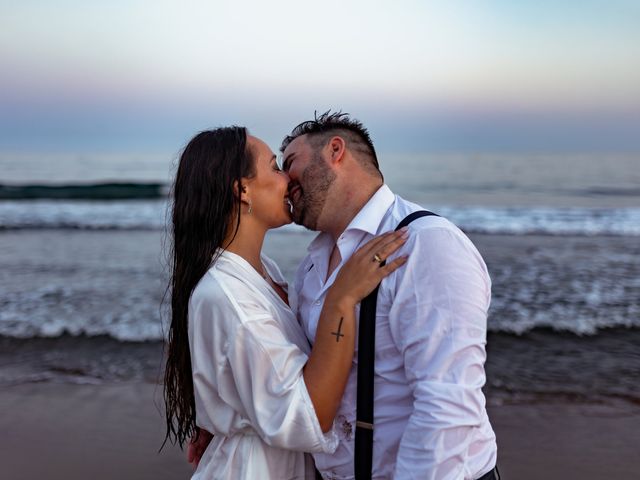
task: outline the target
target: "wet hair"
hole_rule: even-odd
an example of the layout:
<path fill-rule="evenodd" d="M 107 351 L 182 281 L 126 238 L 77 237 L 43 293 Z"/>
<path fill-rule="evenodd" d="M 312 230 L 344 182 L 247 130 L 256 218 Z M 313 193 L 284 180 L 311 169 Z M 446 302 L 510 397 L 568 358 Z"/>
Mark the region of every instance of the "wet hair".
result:
<path fill-rule="evenodd" d="M 310 144 L 314 151 L 324 146 L 332 136 L 338 135 L 344 139 L 348 148 L 353 152 L 356 159 L 368 170 L 372 173 L 376 173 L 383 179 L 383 175 L 380 170 L 376 152 L 368 131 L 360 121 L 350 118 L 348 113 L 333 112 L 329 110 L 319 115 L 315 111 L 314 119 L 303 122 L 296 126 L 290 134 L 286 136 L 282 142 L 280 149 L 282 154 L 292 141 L 301 136 L 306 135 Z"/>
<path fill-rule="evenodd" d="M 173 188 L 170 259 L 171 276 L 167 291 L 170 295 L 170 325 L 168 334 L 166 366 L 164 377 L 164 393 L 167 432 L 164 440 L 182 445 L 197 432 L 195 421 L 195 402 L 188 334 L 188 305 L 190 297 L 197 284 L 216 260 L 220 248 L 224 249 L 229 245 L 222 245 L 230 227 L 235 229 L 232 237 L 236 236 L 240 220 L 240 197 L 233 184 L 242 185 L 240 179 L 255 176 L 255 161 L 247 145 L 247 129 L 234 126 L 201 132 L 191 139 L 181 154 Z"/>

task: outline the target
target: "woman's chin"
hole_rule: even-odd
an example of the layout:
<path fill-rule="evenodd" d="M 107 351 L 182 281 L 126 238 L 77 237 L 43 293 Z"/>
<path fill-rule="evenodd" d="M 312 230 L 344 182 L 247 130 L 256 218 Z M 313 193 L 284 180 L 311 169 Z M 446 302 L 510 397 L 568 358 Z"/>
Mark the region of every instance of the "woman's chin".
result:
<path fill-rule="evenodd" d="M 293 217 L 289 214 L 286 215 L 286 216 L 282 218 L 279 223 L 271 226 L 272 229 L 279 228 L 286 225 L 291 224 L 293 221 Z"/>
<path fill-rule="evenodd" d="M 283 222 L 280 226 L 288 225 L 289 224 L 293 223 L 293 218 L 289 215 Z"/>

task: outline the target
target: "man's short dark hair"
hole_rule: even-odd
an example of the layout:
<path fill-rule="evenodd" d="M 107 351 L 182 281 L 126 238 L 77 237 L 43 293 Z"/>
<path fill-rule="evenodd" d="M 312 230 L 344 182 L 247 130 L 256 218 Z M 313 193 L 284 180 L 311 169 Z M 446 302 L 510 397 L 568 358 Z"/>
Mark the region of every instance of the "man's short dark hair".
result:
<path fill-rule="evenodd" d="M 348 113 L 343 113 L 339 111 L 333 113 L 329 110 L 319 115 L 315 111 L 313 120 L 302 122 L 293 129 L 291 133 L 284 138 L 280 148 L 282 153 L 292 141 L 301 136 L 307 135 L 308 140 L 314 150 L 326 145 L 330 137 L 337 135 L 344 139 L 349 149 L 354 153 L 357 160 L 366 168 L 370 169 L 374 168 L 382 178 L 377 157 L 369 132 L 360 121 L 350 118 Z"/>

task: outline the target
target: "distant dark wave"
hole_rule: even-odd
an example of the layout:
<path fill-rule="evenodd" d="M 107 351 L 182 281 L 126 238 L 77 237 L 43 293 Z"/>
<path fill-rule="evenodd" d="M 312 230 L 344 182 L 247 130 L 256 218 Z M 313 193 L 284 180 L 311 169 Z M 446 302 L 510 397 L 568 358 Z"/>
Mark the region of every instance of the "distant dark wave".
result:
<path fill-rule="evenodd" d="M 8 226 L 0 224 L 0 232 L 27 230 L 35 231 L 40 230 L 59 230 L 82 231 L 150 231 L 159 230 L 159 227 L 143 223 L 127 225 L 107 224 L 84 224 L 60 222 L 61 223 L 37 224 L 28 224 L 17 226 Z"/>
<path fill-rule="evenodd" d="M 640 188 L 618 188 L 596 187 L 595 187 L 582 191 L 586 194 L 592 196 L 608 196 L 631 197 L 640 197 Z"/>
<path fill-rule="evenodd" d="M 128 183 L 114 182 L 112 183 L 54 185 L 8 185 L 0 184 L 0 200 L 28 200 L 43 199 L 66 200 L 115 200 L 138 199 L 148 199 L 161 198 L 167 196 L 167 188 L 165 184 L 159 183 Z"/>
<path fill-rule="evenodd" d="M 479 185 L 474 183 L 464 184 L 460 183 L 453 185 L 448 184 L 434 185 L 429 185 L 429 192 L 432 193 L 454 194 L 458 192 L 462 193 L 466 195 L 473 194 L 484 195 L 498 192 L 503 193 L 512 193 L 518 196 L 558 196 L 581 197 L 640 197 L 640 188 L 636 187 L 624 187 L 594 186 L 582 188 L 573 188 L 569 186 L 549 186 L 535 185 L 529 186 L 514 182 L 489 182 Z M 416 189 L 416 195 L 422 193 L 424 186 L 419 184 Z"/>

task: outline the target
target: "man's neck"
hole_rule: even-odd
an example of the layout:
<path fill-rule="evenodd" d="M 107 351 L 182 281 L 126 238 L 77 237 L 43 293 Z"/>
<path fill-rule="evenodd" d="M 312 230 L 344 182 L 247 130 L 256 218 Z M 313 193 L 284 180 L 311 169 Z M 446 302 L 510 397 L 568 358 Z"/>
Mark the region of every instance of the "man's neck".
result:
<path fill-rule="evenodd" d="M 329 224 L 322 230 L 330 234 L 336 242 L 349 225 L 362 209 L 370 200 L 380 188 L 384 184 L 377 182 L 354 189 L 348 189 L 340 202 L 345 207 L 341 208 L 335 208 L 333 214 L 327 223 Z"/>

